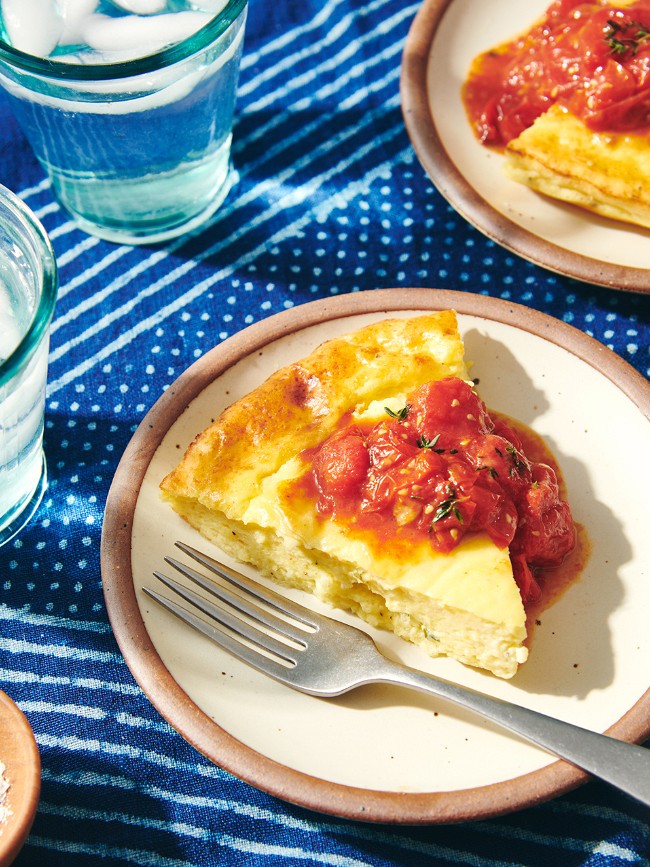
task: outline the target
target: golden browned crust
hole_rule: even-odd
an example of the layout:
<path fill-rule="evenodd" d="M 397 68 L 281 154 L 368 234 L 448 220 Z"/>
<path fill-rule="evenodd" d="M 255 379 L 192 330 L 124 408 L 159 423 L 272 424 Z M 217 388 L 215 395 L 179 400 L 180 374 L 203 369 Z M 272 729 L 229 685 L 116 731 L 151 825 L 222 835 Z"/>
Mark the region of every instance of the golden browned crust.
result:
<path fill-rule="evenodd" d="M 610 134 L 593 132 L 578 118 L 559 105 L 555 105 L 507 146 L 505 170 L 509 177 L 546 195 L 578 206 L 608 218 L 650 228 L 650 141 L 647 136 L 628 134 Z"/>
<path fill-rule="evenodd" d="M 304 449 L 317 444 L 329 435 L 346 412 L 394 394 L 404 394 L 422 383 L 448 375 L 467 377 L 455 312 L 444 311 L 405 319 L 386 319 L 324 343 L 307 357 L 276 372 L 251 393 L 236 402 L 192 442 L 180 463 L 161 483 L 162 494 L 183 515 L 183 501 L 198 501 L 209 509 L 222 511 L 230 520 L 241 517 L 249 500 L 258 493 L 263 480 Z"/>

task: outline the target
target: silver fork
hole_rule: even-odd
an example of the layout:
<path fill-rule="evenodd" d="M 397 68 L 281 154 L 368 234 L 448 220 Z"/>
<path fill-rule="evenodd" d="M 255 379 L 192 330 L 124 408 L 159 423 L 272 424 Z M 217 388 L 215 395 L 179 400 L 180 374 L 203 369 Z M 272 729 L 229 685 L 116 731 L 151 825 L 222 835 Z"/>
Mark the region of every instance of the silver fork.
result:
<path fill-rule="evenodd" d="M 246 662 L 259 671 L 299 691 L 319 697 L 333 697 L 363 685 L 377 682 L 399 684 L 441 697 L 469 709 L 518 734 L 650 806 L 650 750 L 591 731 L 523 707 L 494 698 L 388 660 L 379 651 L 369 635 L 361 630 L 314 612 L 274 592 L 184 543 L 176 542 L 177 547 L 226 583 L 218 583 L 195 569 L 168 556 L 165 561 L 219 601 L 217 605 L 177 581 L 158 572 L 153 573 L 163 584 L 210 618 L 211 623 L 163 595 L 145 587 L 144 592 L 171 612 L 237 658 Z"/>

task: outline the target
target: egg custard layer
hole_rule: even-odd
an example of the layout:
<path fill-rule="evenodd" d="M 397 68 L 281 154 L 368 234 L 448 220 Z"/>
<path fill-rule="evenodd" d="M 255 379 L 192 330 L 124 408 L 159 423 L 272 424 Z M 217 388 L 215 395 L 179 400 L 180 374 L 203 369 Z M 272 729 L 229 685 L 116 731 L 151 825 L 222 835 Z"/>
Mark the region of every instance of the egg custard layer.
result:
<path fill-rule="evenodd" d="M 449 552 L 436 549 L 425 536 L 379 539 L 340 516 L 323 514 L 313 497 L 296 483 L 309 472 L 311 454 L 347 420 L 365 425 L 399 413 L 407 395 L 425 384 L 452 377 L 469 380 L 455 314 L 445 311 L 406 319 L 386 319 L 325 343 L 301 361 L 279 370 L 255 390 L 226 409 L 216 421 L 196 437 L 179 464 L 161 483 L 162 497 L 201 534 L 237 560 L 251 564 L 264 575 L 284 585 L 307 591 L 334 607 L 350 611 L 374 626 L 388 629 L 420 647 L 431 656 L 445 655 L 508 679 L 526 659 L 526 615 L 507 546 L 498 546 L 487 532 L 469 533 Z"/>
<path fill-rule="evenodd" d="M 505 172 L 512 179 L 550 197 L 564 201 L 608 218 L 650 228 L 650 141 L 647 135 L 598 132 L 589 129 L 585 123 L 557 103 L 505 147 Z"/>

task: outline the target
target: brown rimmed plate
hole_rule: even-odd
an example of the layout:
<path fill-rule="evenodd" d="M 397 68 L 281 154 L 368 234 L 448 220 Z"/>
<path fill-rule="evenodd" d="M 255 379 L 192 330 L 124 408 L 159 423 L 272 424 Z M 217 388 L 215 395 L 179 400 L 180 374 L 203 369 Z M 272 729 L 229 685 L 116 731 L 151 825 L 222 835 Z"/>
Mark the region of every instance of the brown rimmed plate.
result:
<path fill-rule="evenodd" d="M 467 221 L 505 248 L 549 270 L 583 281 L 616 289 L 650 293 L 650 269 L 648 258 L 650 231 L 591 215 L 586 211 L 543 196 L 507 178 L 502 169 L 503 156 L 481 145 L 474 137 L 462 105 L 461 88 L 474 56 L 529 28 L 545 11 L 549 0 L 424 0 L 411 26 L 403 54 L 401 80 L 402 108 L 406 127 L 419 160 L 438 190 Z"/>
<path fill-rule="evenodd" d="M 647 451 L 650 385 L 620 357 L 572 327 L 526 307 L 474 294 L 431 289 L 399 289 L 352 294 L 302 305 L 247 328 L 207 353 L 172 384 L 142 421 L 119 465 L 106 504 L 101 556 L 104 591 L 110 622 L 128 666 L 150 700 L 177 731 L 209 759 L 249 783 L 280 798 L 314 810 L 351 819 L 387 823 L 431 824 L 487 817 L 532 805 L 578 786 L 586 775 L 540 750 L 460 710 L 393 687 L 376 685 L 328 702 L 291 691 L 234 660 L 151 602 L 141 588 L 156 585 L 151 572 L 166 569 L 163 559 L 178 538 L 220 556 L 159 499 L 158 482 L 177 463 L 189 442 L 221 409 L 256 386 L 276 368 L 304 356 L 324 340 L 385 316 L 408 316 L 430 310 L 455 308 L 480 391 L 487 404 L 522 420 L 546 438 L 562 466 L 576 520 L 587 528 L 594 547 L 586 572 L 541 619 L 529 660 L 508 683 L 445 659 L 433 660 L 388 633 L 371 632 L 382 650 L 407 664 L 626 740 L 641 741 L 650 733 L 650 692 L 648 686 L 650 580 L 643 574 L 650 559 L 645 496 L 636 456 Z M 323 610 L 312 598 L 294 592 L 302 602 Z"/>
<path fill-rule="evenodd" d="M 28 720 L 9 696 L 0 691 L 0 867 L 8 867 L 16 858 L 30 831 L 37 808 L 40 794 L 41 772 L 40 755 Z"/>

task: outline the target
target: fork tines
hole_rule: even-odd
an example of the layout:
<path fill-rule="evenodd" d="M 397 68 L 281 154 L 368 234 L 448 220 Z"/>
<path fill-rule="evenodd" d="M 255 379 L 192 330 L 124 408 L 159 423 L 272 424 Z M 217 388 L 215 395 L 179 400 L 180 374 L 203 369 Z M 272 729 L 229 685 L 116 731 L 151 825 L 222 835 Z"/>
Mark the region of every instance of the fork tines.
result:
<path fill-rule="evenodd" d="M 255 667 L 259 667 L 259 652 L 262 651 L 285 668 L 297 664 L 296 653 L 306 647 L 304 636 L 318 628 L 307 616 L 308 611 L 236 571 L 183 543 L 177 542 L 177 547 L 239 592 L 237 592 L 171 557 L 166 557 L 165 561 L 183 575 L 201 588 L 220 604 L 214 602 L 174 579 L 155 570 L 154 576 L 193 607 L 209 617 L 210 622 L 165 596 L 145 587 L 143 591 L 180 619 L 208 637 L 216 643 Z"/>

